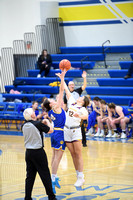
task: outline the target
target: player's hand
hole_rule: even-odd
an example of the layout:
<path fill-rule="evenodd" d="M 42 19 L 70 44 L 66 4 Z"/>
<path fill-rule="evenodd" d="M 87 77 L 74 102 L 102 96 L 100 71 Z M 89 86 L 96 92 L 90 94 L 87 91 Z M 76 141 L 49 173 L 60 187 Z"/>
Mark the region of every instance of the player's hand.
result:
<path fill-rule="evenodd" d="M 63 70 L 60 75 L 60 78 L 64 78 L 65 74 L 66 74 L 66 70 Z"/>
<path fill-rule="evenodd" d="M 59 73 L 54 74 L 60 78 L 60 79 L 65 76 L 66 72 L 66 70 L 64 70 L 60 73 Z"/>
<path fill-rule="evenodd" d="M 42 122 L 43 124 L 48 125 L 50 124 L 48 123 L 50 123 L 48 119 L 43 119 Z"/>
<path fill-rule="evenodd" d="M 86 71 L 83 71 L 82 76 L 82 78 L 86 78 L 87 74 Z"/>

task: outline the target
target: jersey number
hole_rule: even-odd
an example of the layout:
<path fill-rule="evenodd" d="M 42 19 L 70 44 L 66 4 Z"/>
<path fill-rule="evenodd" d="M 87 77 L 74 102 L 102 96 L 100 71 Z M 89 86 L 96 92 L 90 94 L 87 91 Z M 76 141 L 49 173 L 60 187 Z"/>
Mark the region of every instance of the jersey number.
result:
<path fill-rule="evenodd" d="M 72 117 L 73 117 L 74 112 L 73 111 L 69 111 L 69 116 Z"/>

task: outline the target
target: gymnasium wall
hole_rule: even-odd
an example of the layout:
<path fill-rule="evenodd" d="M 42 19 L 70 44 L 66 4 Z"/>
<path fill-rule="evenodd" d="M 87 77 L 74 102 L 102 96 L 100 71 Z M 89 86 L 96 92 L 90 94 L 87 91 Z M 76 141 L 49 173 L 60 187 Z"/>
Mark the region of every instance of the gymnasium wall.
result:
<path fill-rule="evenodd" d="M 92 46 L 101 45 L 105 40 L 110 39 L 112 45 L 133 45 L 133 1 L 129 0 L 77 0 L 59 0 L 61 1 L 55 0 L 27 0 L 0 0 L 0 49 L 3 47 L 12 47 L 13 40 L 23 40 L 23 34 L 26 32 L 35 32 L 35 25 L 45 24 L 45 19 L 48 17 L 62 17 L 64 21 L 64 25 L 66 41 L 66 46 Z"/>
<path fill-rule="evenodd" d="M 111 41 L 111 45 L 133 45 L 133 1 L 129 0 L 89 0 L 89 1 L 86 0 L 82 1 L 60 1 L 59 6 L 59 16 L 63 18 L 65 31 L 66 41 L 67 46 L 89 46 L 87 45 L 94 46 L 100 45 L 105 41 L 109 39 Z"/>
<path fill-rule="evenodd" d="M 40 0 L 0 0 L 0 49 L 4 47 L 12 47 L 13 40 L 21 40 L 25 39 L 23 37 L 24 33 L 29 32 L 35 32 L 35 26 L 38 25 L 45 24 L 45 19 L 48 17 L 58 17 L 58 1 Z"/>

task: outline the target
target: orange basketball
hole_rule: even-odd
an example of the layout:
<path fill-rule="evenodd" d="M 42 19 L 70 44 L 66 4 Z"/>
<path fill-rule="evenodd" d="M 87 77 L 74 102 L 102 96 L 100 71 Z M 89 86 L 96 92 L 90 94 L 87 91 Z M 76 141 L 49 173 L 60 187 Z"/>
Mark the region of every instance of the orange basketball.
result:
<path fill-rule="evenodd" d="M 60 61 L 59 66 L 60 69 L 63 70 L 65 69 L 67 72 L 71 67 L 71 62 L 69 61 L 70 60 L 64 59 Z"/>

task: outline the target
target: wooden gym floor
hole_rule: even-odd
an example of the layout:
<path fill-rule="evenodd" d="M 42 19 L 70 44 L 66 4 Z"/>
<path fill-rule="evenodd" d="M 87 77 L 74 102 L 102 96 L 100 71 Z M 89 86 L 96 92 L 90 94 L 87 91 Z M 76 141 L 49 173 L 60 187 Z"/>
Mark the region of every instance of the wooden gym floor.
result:
<path fill-rule="evenodd" d="M 84 172 L 85 176 L 85 183 L 82 188 L 75 188 L 73 184 L 74 184 L 76 180 L 76 176 L 74 168 L 70 154 L 67 148 L 65 151 L 62 160 L 59 167 L 58 174 L 60 178 L 61 189 L 56 189 L 57 200 L 67 200 L 65 199 L 74 200 L 89 200 L 93 199 L 100 200 L 133 200 L 133 140 L 113 140 L 104 141 L 104 139 L 97 139 L 88 138 L 87 143 L 87 147 L 83 147 Z M 25 162 L 24 158 L 25 152 L 23 136 L 0 135 L 0 200 L 24 200 L 25 175 L 26 176 Z M 39 176 L 37 175 L 33 191 L 33 200 L 46 200 L 47 198 L 45 191 Z M 50 142 L 50 138 L 46 136 L 45 141 L 45 150 L 48 156 L 49 166 L 51 161 L 52 153 Z"/>

